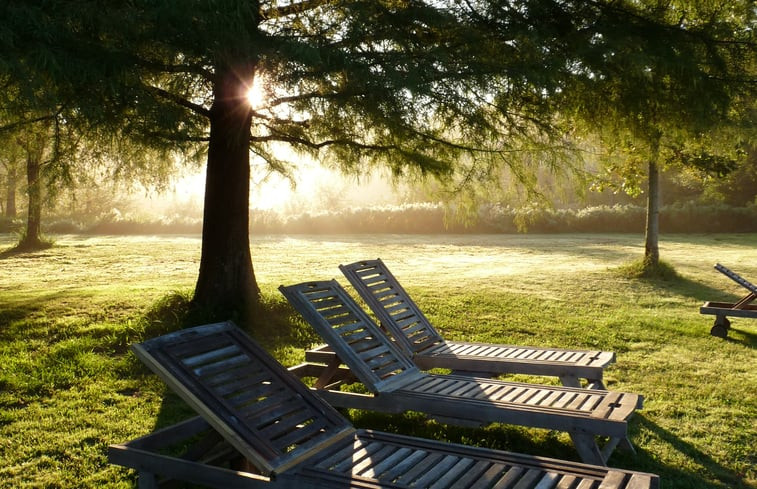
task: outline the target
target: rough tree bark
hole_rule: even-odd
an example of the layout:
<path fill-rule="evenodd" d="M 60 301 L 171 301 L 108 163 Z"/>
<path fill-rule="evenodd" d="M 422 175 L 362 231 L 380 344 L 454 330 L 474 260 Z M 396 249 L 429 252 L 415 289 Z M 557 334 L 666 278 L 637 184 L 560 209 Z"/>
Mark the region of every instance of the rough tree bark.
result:
<path fill-rule="evenodd" d="M 210 110 L 210 137 L 207 162 L 200 268 L 193 299 L 193 304 L 217 314 L 229 315 L 235 312 L 251 319 L 258 305 L 260 291 L 257 285 L 252 265 L 249 240 L 249 182 L 250 178 L 249 145 L 251 121 L 251 110 L 246 98 L 246 84 L 241 81 L 240 74 L 248 74 L 251 80 L 253 71 L 248 67 L 244 69 L 230 68 L 218 73 L 214 91 L 214 101 Z"/>

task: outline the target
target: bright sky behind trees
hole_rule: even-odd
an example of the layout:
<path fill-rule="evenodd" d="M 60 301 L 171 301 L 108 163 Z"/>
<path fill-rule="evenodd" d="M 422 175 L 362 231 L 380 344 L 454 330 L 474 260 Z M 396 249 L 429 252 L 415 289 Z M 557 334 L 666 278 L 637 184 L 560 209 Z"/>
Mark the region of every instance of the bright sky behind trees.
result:
<path fill-rule="evenodd" d="M 555 0 L 305 0 L 290 2 L 243 0 L 137 0 L 125 3 L 52 0 L 9 0 L 0 4 L 0 105 L 5 115 L 22 123 L 53 116 L 113 153 L 121 174 L 161 174 L 177 153 L 207 156 L 202 255 L 194 303 L 215 310 L 255 309 L 258 293 L 249 250 L 250 171 L 258 160 L 285 174 L 293 168 L 288 156 L 305 154 L 330 167 L 359 175 L 379 166 L 402 178 L 414 181 L 434 175 L 458 188 L 489 179 L 507 166 L 525 187 L 534 184 L 533 165 L 567 166 L 575 130 L 610 128 L 613 136 L 641 147 L 660 131 L 688 140 L 722 122 L 742 93 L 744 73 L 754 74 L 754 5 L 752 1 Z M 251 105 L 248 93 L 265 92 Z"/>

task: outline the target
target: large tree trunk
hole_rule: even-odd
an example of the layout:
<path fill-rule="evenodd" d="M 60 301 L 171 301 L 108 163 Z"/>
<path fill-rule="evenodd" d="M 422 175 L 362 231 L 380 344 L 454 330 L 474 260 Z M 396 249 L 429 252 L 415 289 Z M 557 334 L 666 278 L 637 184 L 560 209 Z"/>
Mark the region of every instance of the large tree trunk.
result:
<path fill-rule="evenodd" d="M 5 210 L 5 217 L 13 218 L 17 216 L 16 199 L 17 173 L 15 163 L 11 163 L 7 169 L 7 176 L 6 180 L 7 186 L 7 190 Z"/>
<path fill-rule="evenodd" d="M 249 241 L 249 183 L 250 179 L 249 148 L 251 113 L 246 97 L 246 89 L 238 74 L 246 72 L 231 69 L 219 74 L 214 91 L 214 102 L 210 111 L 210 139 L 208 151 L 200 268 L 193 299 L 194 305 L 207 310 L 213 314 L 221 314 L 228 317 L 238 313 L 254 322 L 253 314 L 259 300 L 259 290 L 253 271 Z M 253 71 L 247 70 L 251 77 Z"/>
<path fill-rule="evenodd" d="M 655 142 L 652 147 L 648 168 L 648 186 L 647 209 L 645 235 L 645 251 L 644 262 L 646 267 L 656 267 L 659 263 L 659 228 L 660 194 L 659 169 L 657 163 L 659 142 Z"/>

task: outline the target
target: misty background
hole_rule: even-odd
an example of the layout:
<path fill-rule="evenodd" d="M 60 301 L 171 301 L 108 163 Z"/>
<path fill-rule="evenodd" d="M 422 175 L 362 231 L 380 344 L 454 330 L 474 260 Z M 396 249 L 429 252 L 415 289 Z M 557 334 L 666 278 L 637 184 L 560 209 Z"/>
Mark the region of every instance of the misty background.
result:
<path fill-rule="evenodd" d="M 582 171 L 557 175 L 547 168 L 536 169 L 539 196 L 527 195 L 506 170 L 486 186 L 468 189 L 467 197 L 474 196 L 475 202 L 463 201 L 461 195 L 439 187 L 432 181 L 402 180 L 379 170 L 355 175 L 344 175 L 337 169 L 312 160 L 300 159 L 296 170 L 287 178 L 260 165 L 252 165 L 250 216 L 252 233 L 262 234 L 285 233 L 387 233 L 643 232 L 646 194 L 642 188 L 629 192 L 598 164 L 584 161 Z M 201 232 L 205 177 L 203 165 L 183 164 L 159 184 L 114 179 L 112 175 L 93 172 L 79 182 L 57 189 L 45 188 L 42 231 L 55 234 L 83 233 L 102 234 L 192 234 Z M 739 167 L 726 176 L 717 178 L 700 171 L 672 166 L 662 172 L 662 199 L 661 228 L 663 232 L 757 232 L 757 158 L 753 151 Z M 20 182 L 15 185 L 15 214 L 9 213 L 7 170 L 0 166 L 0 191 L 4 197 L 0 204 L 0 232 L 19 232 L 26 210 L 25 188 Z"/>

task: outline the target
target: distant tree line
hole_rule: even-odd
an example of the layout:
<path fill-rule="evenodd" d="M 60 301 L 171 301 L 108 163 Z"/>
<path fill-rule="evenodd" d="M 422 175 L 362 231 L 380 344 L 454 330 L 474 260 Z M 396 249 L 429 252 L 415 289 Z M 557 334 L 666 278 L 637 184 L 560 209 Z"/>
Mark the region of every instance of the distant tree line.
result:
<path fill-rule="evenodd" d="M 553 209 L 543 208 L 521 209 L 496 205 L 481 206 L 475 220 L 466 223 L 454 219 L 445 205 L 428 203 L 316 212 L 285 216 L 272 211 L 258 211 L 251 217 L 250 228 L 253 234 L 416 234 L 563 233 L 640 233 L 644 231 L 645 206 L 636 204 L 597 205 L 578 209 Z M 662 206 L 659 224 L 664 233 L 757 233 L 757 204 L 737 207 L 726 204 L 706 204 L 690 202 Z M 147 235 L 172 234 L 188 235 L 201 233 L 202 223 L 200 218 L 180 217 L 157 219 L 109 215 L 86 221 L 63 217 L 49 220 L 43 224 L 43 230 L 50 234 Z M 0 218 L 0 232 L 18 232 L 23 228 L 21 219 Z"/>
<path fill-rule="evenodd" d="M 670 162 L 722 176 L 732 170 L 743 154 L 742 144 L 754 144 L 757 65 L 754 1 L 622 0 L 498 0 L 370 1 L 178 0 L 121 2 L 49 0 L 7 0 L 0 3 L 0 135 L 22 145 L 26 167 L 27 223 L 21 245 L 31 250 L 44 245 L 39 238 L 43 197 L 68 186 L 101 165 L 112 178 L 161 180 L 180 161 L 206 160 L 201 259 L 192 304 L 227 316 L 230 311 L 249 313 L 255 323 L 260 295 L 250 253 L 250 159 L 263 163 L 269 170 L 291 176 L 298 155 L 304 154 L 354 175 L 380 166 L 407 182 L 436 176 L 443 194 L 456 195 L 471 191 L 476 202 L 480 182 L 492 182 L 505 167 L 529 196 L 542 192 L 532 169 L 544 165 L 565 172 L 586 139 L 596 140 L 618 187 L 647 196 L 645 263 L 658 261 L 657 236 L 661 204 L 658 177 Z M 460 215 L 470 218 L 477 206 L 453 196 L 451 204 Z M 248 93 L 257 86 L 266 96 L 251 103 Z"/>
<path fill-rule="evenodd" d="M 262 234 L 296 233 L 307 234 L 352 233 L 542 233 L 599 232 L 640 233 L 644 231 L 645 209 L 644 195 L 631 195 L 609 189 L 588 191 L 581 196 L 579 187 L 587 182 L 576 178 L 559 181 L 547 173 L 540 185 L 548 194 L 545 202 L 533 205 L 510 194 L 505 194 L 477 206 L 474 215 L 462 215 L 448 204 L 422 201 L 429 195 L 410 191 L 401 197 L 409 202 L 404 204 L 336 209 L 326 201 L 318 203 L 318 195 L 312 197 L 313 207 L 287 212 L 257 210 L 250 215 L 251 233 Z M 50 234 L 196 234 L 202 230 L 202 213 L 198 203 L 172 202 L 150 212 L 143 207 L 144 189 L 129 193 L 115 186 L 101 184 L 91 188 L 65 189 L 53 195 L 44 194 L 45 213 L 41 229 Z M 707 173 L 687 168 L 671 168 L 661 174 L 661 190 L 665 200 L 660 213 L 660 229 L 664 233 L 729 232 L 757 232 L 757 150 L 751 148 L 747 158 L 727 175 L 712 179 Z M 4 195 L 0 228 L 0 232 L 22 232 L 26 205 L 14 209 L 8 205 L 15 197 L 13 187 L 5 183 L 13 176 L 6 166 L 0 169 L 0 195 Z"/>

